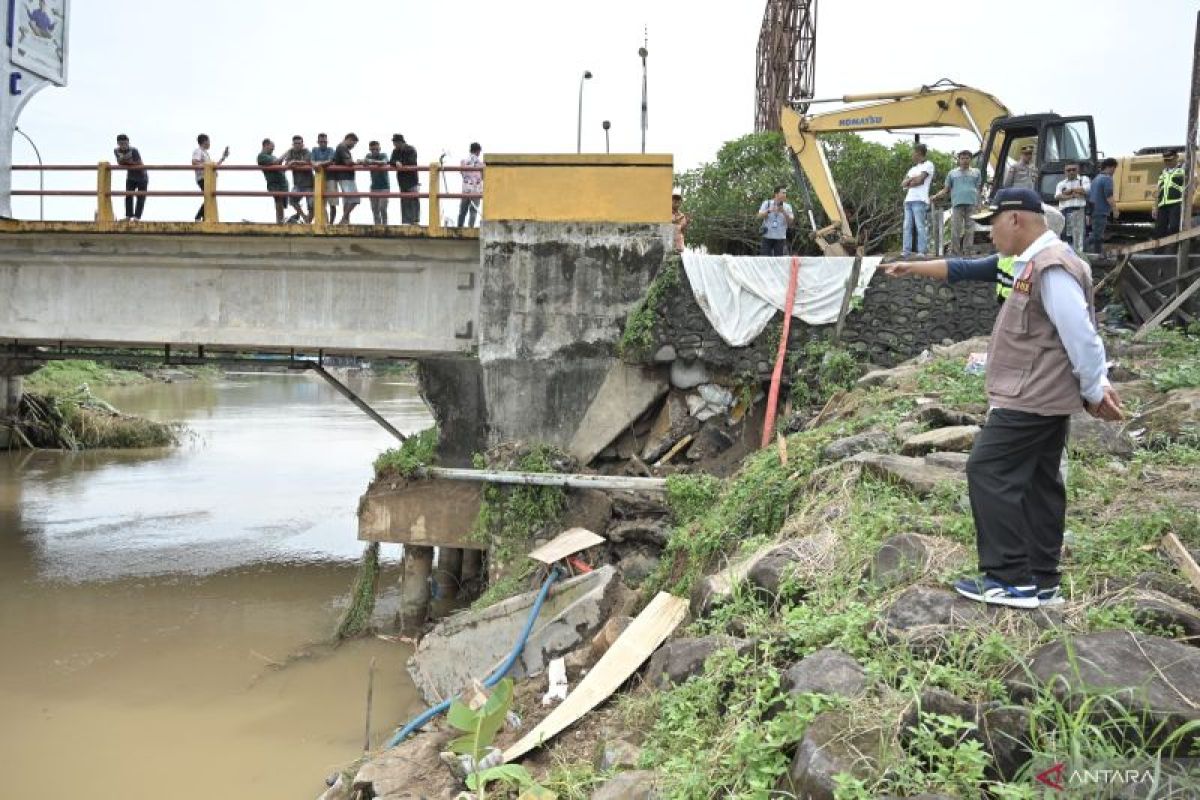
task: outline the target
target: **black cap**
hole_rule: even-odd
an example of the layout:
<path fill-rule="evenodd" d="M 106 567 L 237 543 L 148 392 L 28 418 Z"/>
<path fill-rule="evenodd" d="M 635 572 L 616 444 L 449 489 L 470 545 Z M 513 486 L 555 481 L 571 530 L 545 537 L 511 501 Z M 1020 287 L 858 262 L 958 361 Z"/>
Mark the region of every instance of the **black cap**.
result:
<path fill-rule="evenodd" d="M 972 219 L 981 223 L 987 223 L 997 214 L 1004 211 L 1027 211 L 1039 214 L 1043 213 L 1042 203 L 1040 197 L 1035 191 L 1025 188 L 1006 188 L 998 191 L 992 201 L 985 210 L 973 215 Z"/>

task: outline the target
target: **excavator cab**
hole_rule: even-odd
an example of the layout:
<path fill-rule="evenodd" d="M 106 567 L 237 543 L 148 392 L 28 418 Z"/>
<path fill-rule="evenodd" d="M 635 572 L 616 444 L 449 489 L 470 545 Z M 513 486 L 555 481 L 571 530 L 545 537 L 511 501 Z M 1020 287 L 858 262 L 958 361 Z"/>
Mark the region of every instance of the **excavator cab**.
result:
<path fill-rule="evenodd" d="M 1093 118 L 1089 116 L 1065 117 L 1051 113 L 1003 117 L 995 120 L 990 128 L 980 162 L 980 167 L 990 200 L 1004 184 L 1005 170 L 1017 160 L 1021 147 L 1031 143 L 1035 148 L 1035 163 L 1039 171 L 1038 190 L 1044 203 L 1053 204 L 1056 186 L 1064 177 L 1066 163 L 1079 162 L 1081 175 L 1095 176 L 1098 162 Z"/>

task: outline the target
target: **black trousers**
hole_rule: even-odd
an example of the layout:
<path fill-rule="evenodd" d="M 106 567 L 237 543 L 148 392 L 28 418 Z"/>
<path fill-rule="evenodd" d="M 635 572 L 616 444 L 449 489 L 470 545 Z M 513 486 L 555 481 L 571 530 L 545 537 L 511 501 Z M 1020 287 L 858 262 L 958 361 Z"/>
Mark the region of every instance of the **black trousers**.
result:
<path fill-rule="evenodd" d="M 136 197 L 136 204 L 134 197 L 126 195 L 125 199 L 125 214 L 126 218 L 132 218 L 141 219 L 145 207 L 146 197 L 142 195 Z M 147 191 L 148 187 L 148 177 L 144 177 L 139 179 L 132 179 L 127 177 L 125 188 L 126 192 L 133 191 Z"/>
<path fill-rule="evenodd" d="M 410 224 L 415 225 L 419 224 L 420 206 L 420 202 L 419 198 L 401 198 L 401 208 L 402 224 Z M 419 187 L 414 186 L 400 189 L 404 192 L 413 192 L 418 191 Z"/>
<path fill-rule="evenodd" d="M 204 203 L 202 198 L 201 204 L 195 216 L 195 221 L 201 221 L 204 217 Z M 198 178 L 196 182 L 202 193 L 205 187 L 205 183 L 203 178 Z"/>
<path fill-rule="evenodd" d="M 784 256 L 788 255 L 787 248 L 787 239 L 774 239 L 763 237 L 761 242 L 760 255 L 765 256 Z"/>
<path fill-rule="evenodd" d="M 1058 469 L 1069 431 L 1069 416 L 1045 416 L 1010 410 L 992 408 L 984 426 L 976 438 L 967 465 L 968 489 L 975 526 L 980 570 L 1012 586 L 1037 585 L 1040 589 L 1058 585 L 1060 556 L 1065 525 L 1066 493 Z"/>
<path fill-rule="evenodd" d="M 1161 238 L 1179 232 L 1181 225 L 1182 202 L 1158 207 L 1155 222 L 1155 238 Z"/>

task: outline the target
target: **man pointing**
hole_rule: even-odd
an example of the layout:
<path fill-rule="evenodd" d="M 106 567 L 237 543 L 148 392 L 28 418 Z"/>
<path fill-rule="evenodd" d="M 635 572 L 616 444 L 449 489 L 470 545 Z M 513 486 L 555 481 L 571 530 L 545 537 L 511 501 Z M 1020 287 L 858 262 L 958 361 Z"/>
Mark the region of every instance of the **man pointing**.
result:
<path fill-rule="evenodd" d="M 1058 468 L 1067 438 L 1070 415 L 1084 408 L 1093 416 L 1109 421 L 1122 419 L 1121 401 L 1107 380 L 1105 347 L 1095 328 L 1090 268 L 1047 227 L 1038 193 L 1028 189 L 1002 189 L 985 211 L 973 217 L 978 222 L 991 225 L 991 238 L 1001 256 L 1014 256 L 1012 289 L 996 317 L 989 346 L 986 375 L 989 412 L 985 425 L 975 440 L 967 467 L 968 484 L 982 575 L 954 583 L 957 593 L 984 603 L 1023 608 L 1061 604 L 1059 566 L 1066 511 L 1066 493 Z M 923 269 L 926 265 L 911 262 L 887 267 L 889 273 L 945 277 L 944 261 L 938 275 Z"/>

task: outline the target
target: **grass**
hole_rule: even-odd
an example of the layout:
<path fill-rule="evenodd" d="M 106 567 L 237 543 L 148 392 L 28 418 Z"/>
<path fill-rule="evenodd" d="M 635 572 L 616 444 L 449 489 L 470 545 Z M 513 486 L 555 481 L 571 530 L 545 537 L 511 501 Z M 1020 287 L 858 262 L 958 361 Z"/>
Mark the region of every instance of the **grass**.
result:
<path fill-rule="evenodd" d="M 151 379 L 137 371 L 113 368 L 93 361 L 81 360 L 62 360 L 49 362 L 25 378 L 24 385 L 25 390 L 33 393 L 58 395 L 70 393 L 86 383 L 91 388 L 113 386 L 136 385 L 150 383 Z"/>
<path fill-rule="evenodd" d="M 645 734 L 644 767 L 656 770 L 669 798 L 766 797 L 788 766 L 788 754 L 817 713 L 831 709 L 846 715 L 848 733 L 878 729 L 924 691 L 936 687 L 971 702 L 1011 703 L 1005 678 L 1037 648 L 1064 635 L 1121 629 L 1177 638 L 1179 631 L 1159 628 L 1140 617 L 1131 603 L 1107 589 L 1113 579 L 1128 582 L 1143 571 L 1170 572 L 1171 564 L 1157 551 L 1160 538 L 1170 530 L 1192 547 L 1200 546 L 1200 495 L 1195 476 L 1200 460 L 1200 443 L 1187 441 L 1140 449 L 1125 462 L 1097 455 L 1071 459 L 1067 529 L 1074 533 L 1063 562 L 1067 601 L 1059 627 L 1038 627 L 1030 617 L 1010 611 L 982 627 L 951 630 L 933 647 L 914 649 L 891 643 L 875 624 L 904 588 L 880 589 L 863 578 L 872 557 L 886 538 L 905 531 L 936 537 L 953 556 L 935 560 L 920 582 L 937 586 L 974 566 L 974 528 L 962 485 L 948 487 L 923 500 L 890 483 L 819 468 L 817 454 L 824 443 L 869 427 L 892 428 L 913 409 L 915 395 L 936 395 L 947 405 L 976 409 L 984 402 L 983 377 L 964 373 L 962 360 L 934 359 L 896 386 L 851 391 L 823 426 L 787 437 L 788 465 L 773 446 L 748 457 L 737 474 L 723 481 L 701 476 L 674 476 L 667 485 L 675 525 L 665 555 L 649 586 L 685 595 L 697 578 L 752 547 L 780 536 L 833 531 L 838 545 L 833 569 L 787 579 L 778 597 L 765 598 L 741 584 L 726 603 L 690 625 L 687 635 L 735 633 L 756 642 L 751 654 L 721 651 L 708 660 L 704 673 L 666 691 L 642 693 L 622 700 L 626 725 Z M 1124 763 L 1157 768 L 1200 723 L 1169 739 L 1112 697 L 1095 691 L 1064 701 L 1042 691 L 1028 708 L 1033 759 L 1013 781 L 999 781 L 972 720 L 928 714 L 891 749 L 882 769 L 864 779 L 841 775 L 836 797 L 846 800 L 936 792 L 963 797 L 1035 798 L 1033 774 L 1065 758 L 1079 764 Z M 779 678 L 789 664 L 823 647 L 835 647 L 855 657 L 870 676 L 874 689 L 852 702 L 812 696 L 787 697 Z M 1167 332 L 1157 341 L 1147 373 L 1162 391 L 1190 381 L 1200 338 Z"/>
<path fill-rule="evenodd" d="M 665 260 L 659 273 L 650 284 L 642 301 L 630 312 L 617 347 L 619 353 L 622 357 L 634 359 L 647 356 L 654 343 L 654 331 L 659 320 L 660 308 L 666 295 L 680 285 L 682 266 L 680 256 L 672 255 Z"/>
<path fill-rule="evenodd" d="M 19 417 L 13 428 L 17 441 L 26 447 L 74 450 L 105 448 L 146 448 L 168 446 L 176 443 L 182 430 L 182 426 L 158 422 L 121 413 L 103 401 L 92 396 L 85 385 L 70 393 L 44 395 L 28 392 L 23 395 Z"/>
<path fill-rule="evenodd" d="M 376 478 L 381 479 L 392 477 L 407 478 L 413 476 L 420 467 L 433 465 L 435 459 L 439 433 L 435 425 L 409 437 L 399 447 L 386 450 L 376 458 L 373 465 Z"/>

